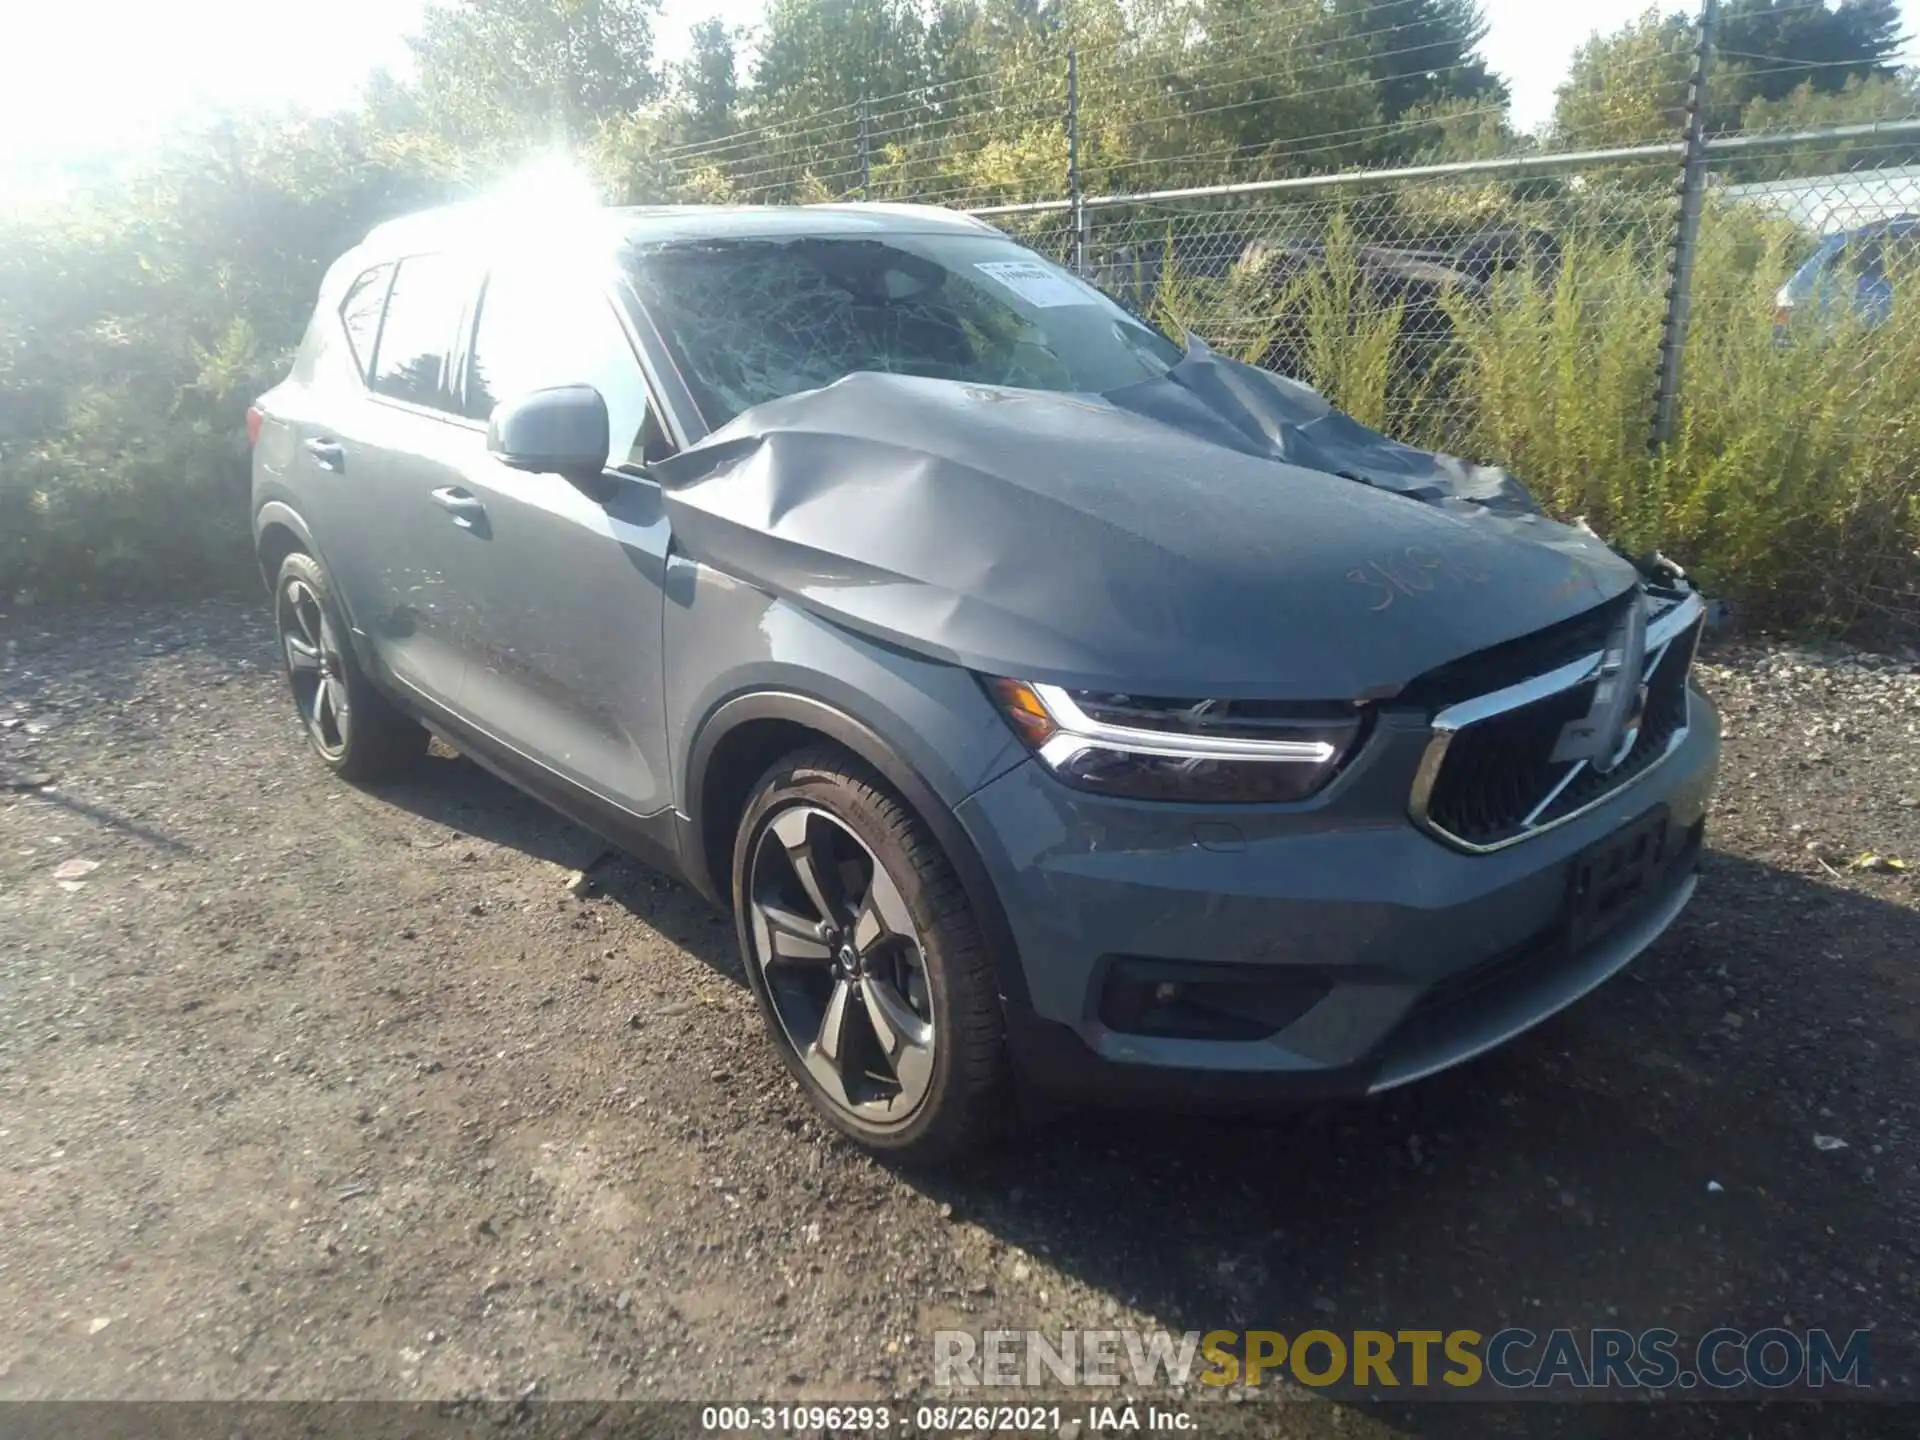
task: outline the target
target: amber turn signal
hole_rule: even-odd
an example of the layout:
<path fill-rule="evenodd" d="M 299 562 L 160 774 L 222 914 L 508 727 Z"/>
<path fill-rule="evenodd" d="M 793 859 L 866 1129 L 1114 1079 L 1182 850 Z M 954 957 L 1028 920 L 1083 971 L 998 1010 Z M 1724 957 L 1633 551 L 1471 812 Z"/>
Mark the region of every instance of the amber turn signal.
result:
<path fill-rule="evenodd" d="M 1029 685 L 1022 681 L 996 677 L 988 681 L 989 687 L 1009 720 L 1029 746 L 1037 749 L 1056 734 L 1059 728 L 1039 697 Z"/>

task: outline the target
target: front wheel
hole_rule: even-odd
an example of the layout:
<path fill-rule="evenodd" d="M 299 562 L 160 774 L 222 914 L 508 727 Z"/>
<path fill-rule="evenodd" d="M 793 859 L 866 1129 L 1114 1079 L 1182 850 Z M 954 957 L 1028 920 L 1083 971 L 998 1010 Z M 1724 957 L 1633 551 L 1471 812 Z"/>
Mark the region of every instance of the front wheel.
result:
<path fill-rule="evenodd" d="M 764 775 L 749 801 L 735 844 L 733 891 L 741 949 L 755 993 L 781 1056 L 818 1111 L 845 1135 L 874 1150 L 916 1161 L 949 1159 L 990 1139 L 1010 1110 L 1003 1024 L 987 946 L 951 864 L 923 823 L 869 770 L 841 751 L 822 749 L 787 758 Z"/>

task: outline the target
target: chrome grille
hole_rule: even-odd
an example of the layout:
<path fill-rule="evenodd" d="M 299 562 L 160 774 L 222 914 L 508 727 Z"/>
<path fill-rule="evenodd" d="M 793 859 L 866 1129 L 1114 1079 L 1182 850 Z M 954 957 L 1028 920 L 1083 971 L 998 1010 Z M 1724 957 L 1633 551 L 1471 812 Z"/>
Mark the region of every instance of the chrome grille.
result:
<path fill-rule="evenodd" d="M 1592 714 L 1606 656 L 1604 648 L 1496 691 L 1452 704 L 1434 716 L 1434 735 L 1417 778 L 1410 810 L 1417 823 L 1451 844 L 1473 851 L 1498 850 L 1569 821 L 1645 776 L 1678 748 L 1686 736 L 1689 717 L 1688 677 L 1706 609 L 1696 595 L 1677 599 L 1652 599 L 1639 682 L 1643 699 L 1630 745 L 1624 735 L 1609 767 L 1599 760 L 1555 758 L 1566 730 Z"/>

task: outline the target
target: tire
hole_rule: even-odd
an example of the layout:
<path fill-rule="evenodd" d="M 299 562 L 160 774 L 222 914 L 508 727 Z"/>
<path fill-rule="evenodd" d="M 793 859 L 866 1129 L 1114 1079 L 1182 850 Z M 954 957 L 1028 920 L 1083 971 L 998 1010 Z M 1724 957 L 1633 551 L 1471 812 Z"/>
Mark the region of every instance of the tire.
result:
<path fill-rule="evenodd" d="M 992 959 L 958 877 L 928 828 L 879 776 L 845 751 L 823 746 L 782 758 L 762 777 L 750 795 L 735 839 L 732 888 L 739 944 L 747 973 L 780 1056 L 819 1113 L 840 1132 L 872 1151 L 920 1164 L 951 1160 L 994 1140 L 1011 1111 L 1011 1075 Z"/>
<path fill-rule="evenodd" d="M 345 625 L 324 570 L 311 556 L 296 552 L 284 559 L 275 583 L 275 621 L 295 705 L 312 750 L 333 773 L 354 782 L 378 779 L 404 769 L 424 754 L 430 739 L 425 729 L 399 711 L 365 676 L 354 655 Z"/>

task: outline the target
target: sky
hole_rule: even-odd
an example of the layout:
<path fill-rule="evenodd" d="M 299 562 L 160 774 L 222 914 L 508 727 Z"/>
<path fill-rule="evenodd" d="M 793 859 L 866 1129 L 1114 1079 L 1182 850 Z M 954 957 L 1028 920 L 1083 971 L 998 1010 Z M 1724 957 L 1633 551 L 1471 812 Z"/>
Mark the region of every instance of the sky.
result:
<path fill-rule="evenodd" d="M 1575 50 L 1593 33 L 1613 31 L 1650 9 L 1650 0 L 1481 0 L 1490 29 L 1481 51 L 1491 68 L 1507 80 L 1512 96 L 1514 125 L 1521 130 L 1532 130 L 1551 118 L 1556 90 L 1566 75 Z M 1663 11 L 1697 10 L 1697 5 L 1661 4 Z M 1920 0 L 1906 0 L 1919 16 Z"/>
<path fill-rule="evenodd" d="M 136 144 L 168 119 L 201 105 L 290 102 L 308 109 L 324 109 L 352 101 L 366 72 L 381 64 L 402 72 L 408 63 L 404 37 L 418 24 L 421 0 L 12 0 L 0 0 L 0 169 L 42 168 L 74 153 Z M 1530 130 L 1550 117 L 1554 94 L 1575 49 L 1591 32 L 1612 30 L 1647 9 L 1648 0 L 1482 0 L 1491 28 L 1483 53 L 1512 86 L 1517 126 Z M 751 24 L 762 0 L 665 0 L 659 33 L 664 54 L 683 53 L 689 27 L 715 13 L 734 24 Z M 1920 0 L 1903 0 L 1911 29 L 1920 33 Z M 1692 8 L 1676 0 L 1662 8 Z"/>

